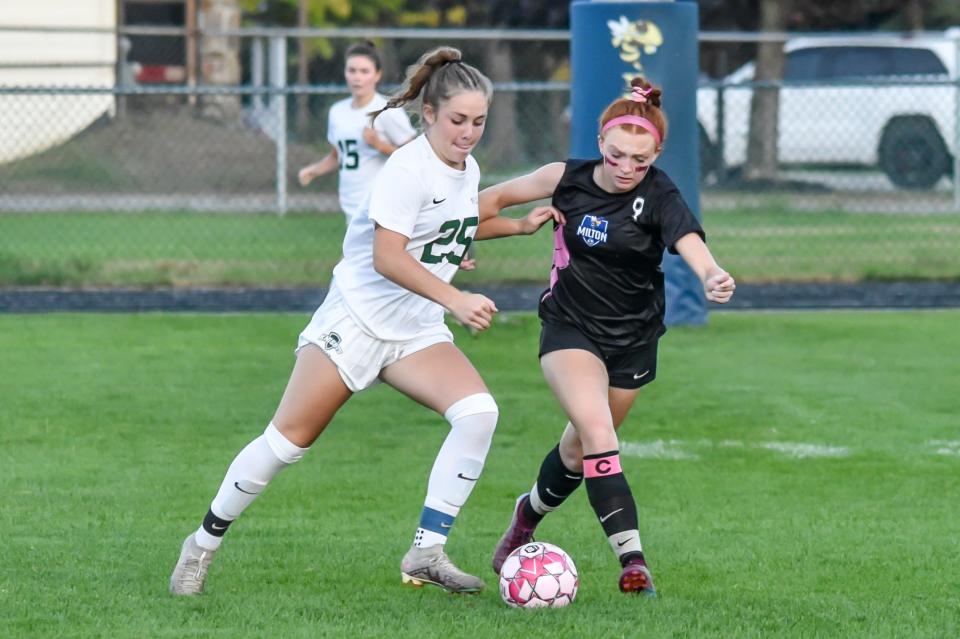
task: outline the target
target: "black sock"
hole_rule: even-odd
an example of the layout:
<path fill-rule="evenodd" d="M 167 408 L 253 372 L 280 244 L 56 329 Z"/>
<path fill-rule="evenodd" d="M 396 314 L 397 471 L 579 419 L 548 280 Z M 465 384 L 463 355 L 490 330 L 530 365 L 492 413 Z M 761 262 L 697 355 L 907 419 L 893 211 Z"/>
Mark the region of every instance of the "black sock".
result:
<path fill-rule="evenodd" d="M 634 556 L 641 551 L 638 528 L 638 519 L 636 505 L 628 483 L 620 467 L 618 450 L 604 453 L 584 456 L 585 480 L 589 501 L 601 524 L 613 550 L 622 561 L 625 556 Z"/>
<path fill-rule="evenodd" d="M 522 513 L 527 520 L 533 523 L 541 521 L 547 512 L 551 512 L 559 507 L 576 489 L 583 481 L 583 473 L 569 470 L 563 463 L 560 455 L 558 443 L 544 458 L 530 499 L 523 504 Z M 534 501 L 538 508 L 534 509 Z"/>
<path fill-rule="evenodd" d="M 203 530 L 215 537 L 223 537 L 227 529 L 234 520 L 225 520 L 220 518 L 213 514 L 212 510 L 209 510 L 202 523 Z"/>

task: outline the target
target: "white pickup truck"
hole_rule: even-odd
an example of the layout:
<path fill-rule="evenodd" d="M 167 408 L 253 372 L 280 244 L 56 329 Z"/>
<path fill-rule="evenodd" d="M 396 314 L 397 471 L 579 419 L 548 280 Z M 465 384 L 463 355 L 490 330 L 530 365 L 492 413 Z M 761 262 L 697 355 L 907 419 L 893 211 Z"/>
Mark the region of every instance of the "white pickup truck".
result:
<path fill-rule="evenodd" d="M 958 52 L 960 29 L 953 28 L 942 35 L 894 36 L 822 36 L 794 38 L 786 42 L 783 85 L 779 93 L 778 156 L 780 165 L 858 166 L 879 167 L 898 188 L 929 189 L 944 175 L 952 171 L 958 113 Z M 698 93 L 702 169 L 705 176 L 721 168 L 728 170 L 744 165 L 746 157 L 754 67 L 751 61 L 719 82 L 701 86 Z M 719 95 L 723 96 L 723 127 L 718 127 Z"/>

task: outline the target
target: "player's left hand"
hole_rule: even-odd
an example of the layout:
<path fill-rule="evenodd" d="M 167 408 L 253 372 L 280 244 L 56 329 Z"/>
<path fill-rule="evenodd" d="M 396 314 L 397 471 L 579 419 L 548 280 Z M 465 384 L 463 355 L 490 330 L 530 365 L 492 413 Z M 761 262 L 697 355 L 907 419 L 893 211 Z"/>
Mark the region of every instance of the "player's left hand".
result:
<path fill-rule="evenodd" d="M 563 224 L 565 221 L 563 214 L 557 209 L 551 206 L 541 206 L 533 209 L 525 217 L 521 219 L 521 229 L 524 234 L 532 234 L 541 228 L 547 221 L 552 220 L 558 224 Z"/>
<path fill-rule="evenodd" d="M 379 150 L 379 146 L 381 142 L 380 138 L 377 132 L 374 128 L 370 127 L 365 127 L 363 131 L 363 138 L 366 143 L 373 148 Z"/>
<path fill-rule="evenodd" d="M 459 265 L 459 269 L 466 271 L 471 271 L 476 269 L 476 258 L 463 257 Z"/>
<path fill-rule="evenodd" d="M 491 324 L 493 316 L 498 310 L 495 303 L 485 296 L 464 291 L 459 293 L 447 309 L 463 325 L 472 330 L 481 331 L 487 329 Z"/>
<path fill-rule="evenodd" d="M 309 167 L 305 167 L 298 172 L 298 181 L 300 185 L 304 187 L 308 186 L 315 176 L 313 174 L 309 169 Z"/>
<path fill-rule="evenodd" d="M 734 278 L 728 273 L 722 270 L 718 269 L 708 276 L 704 282 L 704 289 L 706 300 L 719 303 L 726 303 L 731 299 L 736 287 Z"/>

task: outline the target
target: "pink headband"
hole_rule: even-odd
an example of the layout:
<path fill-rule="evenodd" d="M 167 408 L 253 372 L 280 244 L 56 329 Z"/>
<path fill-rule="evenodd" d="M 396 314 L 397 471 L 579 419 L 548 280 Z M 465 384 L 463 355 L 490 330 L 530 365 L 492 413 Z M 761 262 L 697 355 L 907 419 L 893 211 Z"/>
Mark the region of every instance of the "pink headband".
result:
<path fill-rule="evenodd" d="M 661 144 L 661 136 L 655 125 L 647 119 L 639 116 L 631 115 L 624 115 L 612 119 L 605 124 L 602 128 L 601 135 L 611 128 L 619 125 L 630 124 L 638 126 L 649 132 L 654 138 L 657 145 Z M 640 103 L 645 103 L 653 88 L 643 89 L 639 87 L 633 87 L 632 92 L 628 99 Z"/>
<path fill-rule="evenodd" d="M 638 126 L 649 132 L 653 137 L 658 146 L 661 142 L 661 136 L 654 124 L 645 118 L 639 116 L 629 115 L 624 115 L 612 119 L 605 124 L 602 129 L 601 134 L 605 133 L 609 129 L 615 126 L 629 124 Z"/>

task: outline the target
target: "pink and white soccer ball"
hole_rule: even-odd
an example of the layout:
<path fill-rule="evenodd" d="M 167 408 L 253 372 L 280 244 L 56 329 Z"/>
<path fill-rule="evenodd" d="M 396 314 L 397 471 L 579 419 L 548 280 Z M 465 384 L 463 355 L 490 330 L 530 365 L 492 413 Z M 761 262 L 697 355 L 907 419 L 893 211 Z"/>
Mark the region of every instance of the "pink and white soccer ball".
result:
<path fill-rule="evenodd" d="M 561 607 L 569 605 L 575 599 L 579 586 L 579 578 L 574 562 L 564 550 L 552 544 L 541 542 L 531 542 L 516 549 L 508 556 L 501 568 L 499 584 L 501 597 L 509 606 L 522 608 Z"/>

